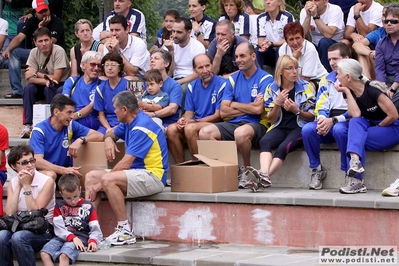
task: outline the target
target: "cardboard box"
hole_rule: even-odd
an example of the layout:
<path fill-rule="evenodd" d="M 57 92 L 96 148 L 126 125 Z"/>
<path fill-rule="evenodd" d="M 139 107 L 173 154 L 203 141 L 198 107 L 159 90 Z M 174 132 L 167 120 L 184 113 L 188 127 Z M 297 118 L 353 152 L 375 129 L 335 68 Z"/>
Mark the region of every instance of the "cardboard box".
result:
<path fill-rule="evenodd" d="M 125 144 L 123 141 L 119 142 L 118 140 L 117 145 L 118 149 L 120 152 L 116 154 L 116 159 L 112 162 L 107 161 L 105 155 L 104 146 L 104 142 L 88 142 L 79 149 L 77 157 L 73 161 L 73 166 L 81 166 L 80 172 L 85 176 L 89 171 L 94 170 L 98 170 L 111 169 L 122 159 L 125 154 Z"/>
<path fill-rule="evenodd" d="M 32 123 L 34 127 L 37 123 L 38 123 L 50 117 L 51 116 L 50 105 L 51 104 L 34 104 L 33 107 L 33 118 Z"/>
<path fill-rule="evenodd" d="M 233 191 L 238 191 L 238 162 L 236 145 L 234 141 L 198 141 L 198 154 L 194 156 L 199 160 L 194 160 L 171 166 L 171 192 L 194 192 L 211 193 Z"/>

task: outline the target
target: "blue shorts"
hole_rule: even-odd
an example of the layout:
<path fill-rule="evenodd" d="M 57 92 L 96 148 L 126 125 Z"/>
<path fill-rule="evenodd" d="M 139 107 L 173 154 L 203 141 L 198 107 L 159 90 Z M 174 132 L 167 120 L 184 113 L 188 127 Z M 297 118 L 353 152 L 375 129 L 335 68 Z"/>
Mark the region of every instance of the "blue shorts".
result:
<path fill-rule="evenodd" d="M 45 244 L 41 251 L 49 254 L 54 262 L 56 262 L 57 258 L 63 253 L 63 254 L 67 255 L 70 260 L 70 264 L 71 264 L 75 263 L 81 251 L 76 248 L 74 243 L 72 242 L 67 242 L 55 236 L 55 237 L 51 239 L 48 243 Z"/>
<path fill-rule="evenodd" d="M 7 180 L 7 173 L 2 171 L 0 171 L 0 181 L 3 186 L 4 184 Z"/>

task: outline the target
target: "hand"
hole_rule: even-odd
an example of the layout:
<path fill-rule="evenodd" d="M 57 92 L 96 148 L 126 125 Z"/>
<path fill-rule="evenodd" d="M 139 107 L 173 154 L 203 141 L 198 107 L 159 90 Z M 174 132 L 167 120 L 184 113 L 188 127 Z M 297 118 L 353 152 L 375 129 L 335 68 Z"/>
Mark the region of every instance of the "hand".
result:
<path fill-rule="evenodd" d="M 83 141 L 79 138 L 75 140 L 69 147 L 68 151 L 69 155 L 73 157 L 73 158 L 77 158 L 78 152 L 78 151 L 82 145 Z"/>
<path fill-rule="evenodd" d="M 10 57 L 10 52 L 7 48 L 2 54 L 3 61 L 4 60 L 8 60 Z"/>
<path fill-rule="evenodd" d="M 254 103 L 259 102 L 264 100 L 264 97 L 262 93 L 258 93 L 254 101 L 253 100 Z"/>
<path fill-rule="evenodd" d="M 392 98 L 394 94 L 394 93 L 389 90 L 388 91 L 387 89 L 386 94 L 391 100 Z"/>
<path fill-rule="evenodd" d="M 74 243 L 76 248 L 79 250 L 83 251 L 84 253 L 85 249 L 85 246 L 84 246 L 82 241 L 77 237 L 76 237 L 74 238 L 73 239 L 73 243 Z"/>
<path fill-rule="evenodd" d="M 316 128 L 317 132 L 317 134 L 324 136 L 330 131 L 333 125 L 333 123 L 332 118 L 326 118 L 322 117 L 318 119 Z"/>
<path fill-rule="evenodd" d="M 309 12 L 312 17 L 316 16 L 318 14 L 317 10 L 317 6 L 314 4 L 309 8 Z"/>
<path fill-rule="evenodd" d="M 363 38 L 364 40 L 364 36 L 361 35 L 357 33 L 353 33 L 350 35 L 353 41 L 354 42 L 358 42 L 362 40 Z"/>
<path fill-rule="evenodd" d="M 117 146 L 113 140 L 109 137 L 107 137 L 104 141 L 104 146 L 106 158 L 109 162 L 113 162 L 113 161 L 115 158 L 115 152 L 120 152 L 117 147 Z"/>
<path fill-rule="evenodd" d="M 174 41 L 172 39 L 166 40 L 167 39 L 163 40 L 163 44 L 168 50 L 170 52 L 174 51 L 174 45 L 173 47 Z"/>
<path fill-rule="evenodd" d="M 363 4 L 359 2 L 357 3 L 353 6 L 354 8 L 354 15 L 359 15 L 361 11 L 362 12 L 366 6 L 366 4 Z"/>
<path fill-rule="evenodd" d="M 33 68 L 29 66 L 28 66 L 25 71 L 25 77 L 28 78 L 33 76 L 36 71 L 37 70 Z M 3 55 L 4 57 L 4 52 Z"/>
<path fill-rule="evenodd" d="M 338 92 L 342 92 L 343 93 L 348 94 L 350 93 L 350 89 L 346 87 L 341 86 L 341 84 L 336 84 L 335 87 Z"/>
<path fill-rule="evenodd" d="M 372 60 L 375 60 L 375 54 L 376 54 L 375 50 L 371 50 L 369 54 L 369 58 Z"/>
<path fill-rule="evenodd" d="M 117 37 L 113 36 L 105 43 L 105 46 L 108 50 L 110 52 L 118 52 L 120 48 L 119 45 L 119 41 L 115 38 Z"/>
<path fill-rule="evenodd" d="M 268 49 L 270 45 L 270 43 L 266 38 L 260 45 L 259 49 L 258 47 L 259 52 L 266 52 Z"/>
<path fill-rule="evenodd" d="M 288 98 L 284 101 L 283 105 L 282 105 L 285 110 L 291 112 L 295 114 L 299 111 L 300 111 L 295 102 Z"/>
<path fill-rule="evenodd" d="M 302 45 L 301 47 L 295 50 L 292 50 L 292 55 L 297 59 L 299 59 L 302 55 L 302 50 L 301 52 L 302 48 Z"/>
<path fill-rule="evenodd" d="M 190 22 L 192 22 L 192 32 L 198 32 L 200 30 L 200 26 L 202 23 L 203 22 L 199 23 L 194 20 Z"/>
<path fill-rule="evenodd" d="M 25 186 L 30 186 L 32 182 L 35 170 L 33 169 L 30 171 L 26 169 L 24 169 L 17 173 L 17 175 L 19 180 L 19 182 L 23 188 Z"/>
<path fill-rule="evenodd" d="M 311 12 L 310 10 L 314 5 L 315 4 L 311 1 L 307 1 L 304 7 L 304 8 L 306 12 L 306 14 L 309 18 L 311 16 Z"/>
<path fill-rule="evenodd" d="M 227 50 L 231 47 L 230 46 L 228 42 L 229 41 L 225 39 L 221 41 L 217 44 L 217 49 L 216 54 L 220 56 L 221 57 L 222 57 L 226 54 Z"/>
<path fill-rule="evenodd" d="M 38 26 L 39 28 L 47 26 L 51 21 L 51 17 L 50 15 L 48 16 L 44 16 L 42 20 L 42 22 L 41 20 Z"/>
<path fill-rule="evenodd" d="M 186 119 L 184 118 L 186 117 L 181 117 L 177 122 L 177 128 L 180 130 L 182 130 L 185 126 L 187 123 Z"/>
<path fill-rule="evenodd" d="M 283 89 L 277 97 L 275 103 L 278 105 L 282 106 L 287 98 L 288 98 L 288 95 L 289 91 L 285 89 Z"/>
<path fill-rule="evenodd" d="M 98 192 L 102 190 L 101 183 L 98 183 L 92 187 L 91 191 L 89 191 L 88 196 L 89 200 L 93 202 L 95 201 L 97 196 Z"/>
<path fill-rule="evenodd" d="M 21 20 L 22 18 L 23 22 L 27 22 L 25 21 L 33 16 L 31 13 L 28 14 L 20 17 L 19 20 Z M 11 2 L 10 0 L 9 2 Z"/>
<path fill-rule="evenodd" d="M 78 171 L 81 169 L 81 166 L 78 167 L 76 166 L 72 167 L 64 167 L 64 173 L 62 174 L 73 174 L 79 177 L 80 179 L 83 175 Z"/>
<path fill-rule="evenodd" d="M 88 245 L 87 251 L 90 252 L 96 252 L 98 249 L 98 247 L 97 243 L 93 242 L 90 242 Z"/>

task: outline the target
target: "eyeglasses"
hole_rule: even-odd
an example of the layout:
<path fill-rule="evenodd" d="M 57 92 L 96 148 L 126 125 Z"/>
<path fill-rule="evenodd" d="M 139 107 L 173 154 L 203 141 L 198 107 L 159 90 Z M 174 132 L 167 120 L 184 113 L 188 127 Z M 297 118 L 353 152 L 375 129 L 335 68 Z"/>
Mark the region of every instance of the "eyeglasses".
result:
<path fill-rule="evenodd" d="M 79 194 L 76 196 L 70 197 L 66 197 L 62 196 L 65 201 L 71 201 L 69 202 L 73 201 L 77 201 L 80 200 L 81 196 L 81 192 L 79 189 Z"/>
<path fill-rule="evenodd" d="M 101 66 L 106 67 L 112 67 L 113 68 L 118 66 L 121 64 L 110 63 L 112 64 L 104 64 Z"/>
<path fill-rule="evenodd" d="M 383 21 L 385 23 L 383 24 L 388 24 L 390 22 L 392 24 L 398 24 L 399 22 L 399 20 L 395 19 L 387 19 Z"/>
<path fill-rule="evenodd" d="M 290 71 L 294 70 L 294 69 L 298 71 L 301 69 L 299 66 L 294 66 L 296 67 L 290 66 L 283 69 L 286 69 L 284 70 Z"/>
<path fill-rule="evenodd" d="M 97 63 L 92 62 L 88 64 L 93 68 L 95 68 L 97 65 L 98 68 L 102 68 L 102 65 L 101 64 L 97 64 Z"/>
<path fill-rule="evenodd" d="M 32 159 L 22 161 L 20 162 L 16 162 L 16 164 L 20 164 L 21 166 L 25 166 L 29 164 L 30 162 L 30 164 L 34 164 L 36 161 L 36 159 L 34 158 L 30 158 Z"/>

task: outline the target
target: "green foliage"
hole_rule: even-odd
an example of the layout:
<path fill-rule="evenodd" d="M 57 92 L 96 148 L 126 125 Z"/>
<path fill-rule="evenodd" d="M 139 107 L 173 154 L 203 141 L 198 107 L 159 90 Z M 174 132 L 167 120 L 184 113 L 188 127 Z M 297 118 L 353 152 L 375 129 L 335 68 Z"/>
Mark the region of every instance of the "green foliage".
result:
<path fill-rule="evenodd" d="M 156 8 L 153 8 L 156 6 L 156 2 L 153 0 L 135 0 L 133 1 L 132 2 L 132 6 L 137 9 L 141 11 L 145 16 L 146 23 L 147 37 L 147 44 L 151 47 L 153 43 L 154 43 L 157 36 L 156 35 L 157 32 L 160 27 L 159 21 L 163 22 L 162 21 L 162 19 L 160 15 L 156 12 Z"/>
<path fill-rule="evenodd" d="M 64 1 L 63 10 L 63 23 L 64 23 L 67 53 L 69 56 L 69 51 L 78 41 L 78 40 L 74 33 L 74 26 L 77 20 L 83 18 L 87 19 L 91 21 L 95 28 L 99 23 L 99 2 L 91 0 L 75 0 L 73 1 Z"/>

